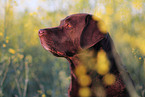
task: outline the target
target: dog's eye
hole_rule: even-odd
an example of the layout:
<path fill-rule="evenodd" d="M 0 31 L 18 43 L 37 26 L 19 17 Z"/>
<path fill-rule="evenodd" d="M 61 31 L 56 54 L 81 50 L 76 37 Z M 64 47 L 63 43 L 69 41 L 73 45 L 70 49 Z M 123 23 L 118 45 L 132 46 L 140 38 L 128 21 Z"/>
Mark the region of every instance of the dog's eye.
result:
<path fill-rule="evenodd" d="M 70 24 L 66 24 L 65 27 L 71 28 L 72 26 Z"/>

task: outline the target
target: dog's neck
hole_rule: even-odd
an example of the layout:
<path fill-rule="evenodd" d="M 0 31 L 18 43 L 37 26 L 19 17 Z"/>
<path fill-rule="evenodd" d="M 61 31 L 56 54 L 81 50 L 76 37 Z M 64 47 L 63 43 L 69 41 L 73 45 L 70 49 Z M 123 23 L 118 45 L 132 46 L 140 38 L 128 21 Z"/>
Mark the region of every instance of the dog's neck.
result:
<path fill-rule="evenodd" d="M 92 64 L 92 68 L 96 63 L 96 61 L 93 61 L 93 63 L 91 59 L 96 58 L 98 51 L 102 50 L 101 49 L 105 51 L 107 55 L 107 56 L 111 63 L 110 72 L 112 73 L 117 72 L 118 74 L 118 71 L 116 65 L 114 56 L 112 54 L 112 50 L 114 47 L 112 40 L 109 35 L 108 33 L 105 38 L 96 44 L 92 47 L 86 50 L 80 52 L 80 53 L 73 55 L 75 56 L 69 57 L 66 59 L 69 61 L 70 65 L 71 75 L 72 73 L 75 77 L 74 73 L 75 75 L 75 69 L 76 69 L 78 65 L 86 65 L 88 62 L 91 66 Z M 114 71 L 115 70 L 117 71 Z"/>
<path fill-rule="evenodd" d="M 90 88 L 94 89 L 93 88 L 93 86 L 97 85 L 94 83 L 99 83 L 100 86 L 100 84 L 106 88 L 107 92 L 107 94 L 112 95 L 117 95 L 116 97 L 123 97 L 118 95 L 123 95 L 124 94 L 119 94 L 119 92 L 123 91 L 125 92 L 127 91 L 124 83 L 122 80 L 121 74 L 120 73 L 116 65 L 117 64 L 116 61 L 115 57 L 117 54 L 117 52 L 116 51 L 113 51 L 115 47 L 114 46 L 112 40 L 110 36 L 108 36 L 102 40 L 98 43 L 94 45 L 94 46 L 90 48 L 86 51 L 83 51 L 79 53 L 74 55 L 75 56 L 69 57 L 67 58 L 70 64 L 71 74 L 71 80 L 73 84 L 72 83 L 71 87 L 76 88 L 75 85 L 78 85 L 79 87 L 78 80 L 78 79 L 75 73 L 75 68 L 76 70 L 77 66 L 82 65 L 87 65 L 87 63 L 89 63 L 88 65 L 92 65 L 92 67 L 96 65 L 95 61 L 93 61 L 90 59 L 96 58 L 97 54 L 99 54 L 99 51 L 102 50 L 106 53 L 107 57 L 110 62 L 111 65 L 108 73 L 109 75 L 109 73 L 114 75 L 116 80 L 114 83 L 114 84 L 108 86 L 103 84 L 102 82 L 105 75 L 101 75 L 97 72 L 92 70 L 88 70 L 90 68 L 87 68 L 87 73 L 91 78 L 92 80 L 92 84 L 91 82 Z M 114 57 L 113 53 L 115 52 L 116 55 Z M 118 93 L 118 94 L 114 94 L 114 93 Z M 114 96 L 110 96 L 108 97 L 112 97 Z M 124 97 L 128 97 L 130 96 L 126 96 Z M 128 95 L 127 93 L 126 95 Z"/>

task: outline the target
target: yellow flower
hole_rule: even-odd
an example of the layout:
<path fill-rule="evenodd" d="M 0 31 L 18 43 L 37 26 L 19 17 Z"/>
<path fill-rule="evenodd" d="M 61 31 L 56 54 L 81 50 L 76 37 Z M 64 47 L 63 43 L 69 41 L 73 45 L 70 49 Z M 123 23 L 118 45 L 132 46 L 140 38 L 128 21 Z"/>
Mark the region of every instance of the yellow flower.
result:
<path fill-rule="evenodd" d="M 105 23 L 103 22 L 105 21 L 99 21 L 97 25 L 98 25 L 99 30 L 103 33 L 107 33 L 107 27 Z"/>
<path fill-rule="evenodd" d="M 33 12 L 33 15 L 37 15 L 37 12 Z"/>
<path fill-rule="evenodd" d="M 15 54 L 15 50 L 10 48 L 9 51 L 9 53 L 14 54 Z"/>
<path fill-rule="evenodd" d="M 90 97 L 91 95 L 90 88 L 86 87 L 81 88 L 79 89 L 79 93 L 80 97 Z"/>
<path fill-rule="evenodd" d="M 4 49 L 6 46 L 6 44 L 3 44 Z"/>
<path fill-rule="evenodd" d="M 134 0 L 132 3 L 133 7 L 136 9 L 140 10 L 142 7 L 142 0 Z"/>
<path fill-rule="evenodd" d="M 141 57 L 139 57 L 139 60 L 141 60 Z"/>
<path fill-rule="evenodd" d="M 6 40 L 6 43 L 10 42 L 8 41 L 10 40 Z"/>
<path fill-rule="evenodd" d="M 29 14 L 30 16 L 37 15 L 37 12 L 34 12 Z"/>
<path fill-rule="evenodd" d="M 0 32 L 0 36 L 3 36 L 3 33 Z"/>
<path fill-rule="evenodd" d="M 79 77 L 79 84 L 82 86 L 87 86 L 91 84 L 91 78 L 87 75 L 83 75 Z"/>
<path fill-rule="evenodd" d="M 9 38 L 7 35 L 6 37 L 7 41 Z"/>
<path fill-rule="evenodd" d="M 41 9 L 39 8 L 41 7 L 37 7 L 37 10 Z"/>
<path fill-rule="evenodd" d="M 78 77 L 79 76 L 86 74 L 86 68 L 82 65 L 81 65 L 77 66 L 77 68 L 75 69 L 75 73 Z"/>
<path fill-rule="evenodd" d="M 44 20 L 46 18 L 42 17 L 41 16 L 41 20 Z"/>
<path fill-rule="evenodd" d="M 92 16 L 93 20 L 99 21 L 102 20 L 98 17 L 94 15 Z"/>
<path fill-rule="evenodd" d="M 115 83 L 116 79 L 115 75 L 111 74 L 106 74 L 103 78 L 103 82 L 107 85 L 111 85 Z"/>
<path fill-rule="evenodd" d="M 99 29 L 102 33 L 107 33 L 107 27 L 105 23 L 103 22 L 105 21 L 103 21 L 98 17 L 94 15 L 93 14 L 93 18 L 92 16 L 93 20 L 98 21 L 97 25 Z"/>
<path fill-rule="evenodd" d="M 18 5 L 16 1 L 14 1 L 14 5 L 17 6 Z"/>
<path fill-rule="evenodd" d="M 32 14 L 34 13 L 29 13 L 30 16 L 34 15 Z"/>
<path fill-rule="evenodd" d="M 97 63 L 95 67 L 96 70 L 99 74 L 104 75 L 108 73 L 110 68 L 110 63 L 105 52 L 102 50 L 101 49 L 98 53 L 97 58 Z"/>
<path fill-rule="evenodd" d="M 41 97 L 46 97 L 45 93 L 44 95 L 43 93 Z"/>

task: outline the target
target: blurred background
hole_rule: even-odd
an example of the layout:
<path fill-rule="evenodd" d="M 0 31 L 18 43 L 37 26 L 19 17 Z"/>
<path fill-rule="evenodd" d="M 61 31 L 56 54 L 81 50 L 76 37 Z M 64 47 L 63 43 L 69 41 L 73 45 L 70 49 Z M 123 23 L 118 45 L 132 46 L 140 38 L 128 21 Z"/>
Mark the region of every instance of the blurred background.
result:
<path fill-rule="evenodd" d="M 38 34 L 38 29 L 43 28 L 50 27 L 59 25 L 61 19 L 62 19 L 69 15 L 76 13 L 89 13 L 99 17 L 105 22 L 107 29 L 114 41 L 117 50 L 123 62 L 131 76 L 135 84 L 135 86 L 140 97 L 145 97 L 145 34 L 145 0 L 0 0 L 0 97 L 67 97 L 67 91 L 70 81 L 70 74 L 69 65 L 66 59 L 54 57 L 52 54 L 42 48 L 39 41 Z"/>

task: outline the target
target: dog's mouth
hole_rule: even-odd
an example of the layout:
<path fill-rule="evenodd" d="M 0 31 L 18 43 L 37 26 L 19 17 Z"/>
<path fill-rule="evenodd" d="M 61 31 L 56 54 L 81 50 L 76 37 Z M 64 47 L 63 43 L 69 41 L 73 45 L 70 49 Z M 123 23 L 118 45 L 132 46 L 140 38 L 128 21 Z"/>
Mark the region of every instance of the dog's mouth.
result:
<path fill-rule="evenodd" d="M 44 37 L 40 37 L 40 41 L 42 46 L 45 50 L 49 51 L 54 55 L 58 57 L 65 56 L 66 56 L 65 53 L 62 53 L 56 50 L 54 50 L 56 49 L 51 46 L 53 43 L 54 42 L 48 42 L 47 39 L 46 41 Z"/>
<path fill-rule="evenodd" d="M 40 38 L 40 42 L 43 48 L 49 51 L 51 50 L 50 45 L 49 47 L 49 42 L 46 41 L 44 37 L 38 37 Z"/>

